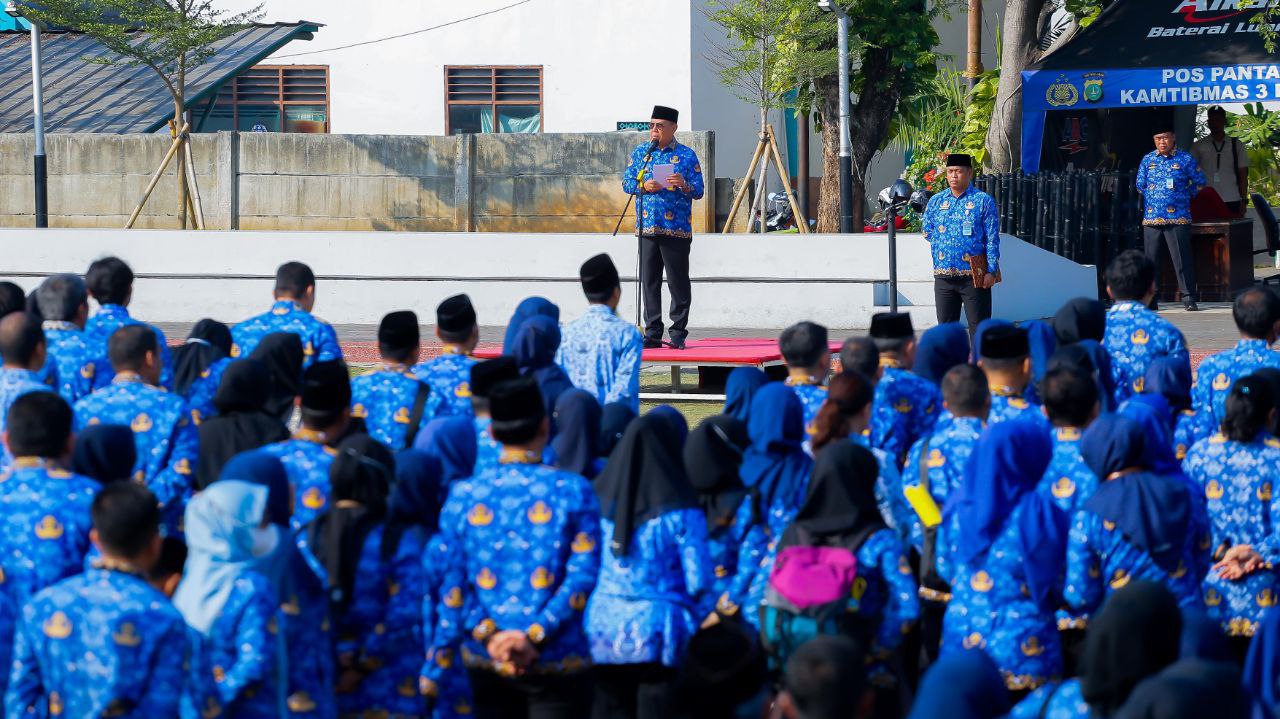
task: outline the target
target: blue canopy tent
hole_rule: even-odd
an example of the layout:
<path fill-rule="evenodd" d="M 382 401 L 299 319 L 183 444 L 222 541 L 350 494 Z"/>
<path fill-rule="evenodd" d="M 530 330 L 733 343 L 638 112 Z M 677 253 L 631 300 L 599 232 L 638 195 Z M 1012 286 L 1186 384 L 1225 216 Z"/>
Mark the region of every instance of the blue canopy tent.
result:
<path fill-rule="evenodd" d="M 1240 9 L 1240 6 L 1264 6 L 1269 3 L 1249 0 L 1116 0 L 1098 19 L 1057 50 L 1023 72 L 1022 169 L 1026 174 L 1040 171 L 1045 149 L 1046 125 L 1053 113 L 1101 109 L 1129 109 L 1280 100 L 1280 57 L 1268 52 L 1253 20 L 1262 8 Z M 1063 139 L 1069 143 L 1079 140 L 1079 125 L 1064 132 Z"/>

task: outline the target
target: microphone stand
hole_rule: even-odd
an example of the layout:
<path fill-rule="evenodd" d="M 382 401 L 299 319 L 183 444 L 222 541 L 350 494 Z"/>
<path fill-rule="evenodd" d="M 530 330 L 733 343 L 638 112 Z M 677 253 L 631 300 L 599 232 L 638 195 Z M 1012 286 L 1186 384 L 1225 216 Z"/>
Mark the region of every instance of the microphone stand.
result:
<path fill-rule="evenodd" d="M 619 217 L 612 236 L 616 237 L 633 200 L 635 201 L 635 229 L 637 257 L 636 262 L 636 325 L 643 333 L 642 312 L 642 279 L 641 275 L 642 235 L 642 216 L 643 196 L 647 194 L 644 188 L 653 152 L 657 147 L 657 141 L 652 141 L 641 163 L 641 168 L 636 180 L 636 191 L 629 198 L 627 203 Z"/>

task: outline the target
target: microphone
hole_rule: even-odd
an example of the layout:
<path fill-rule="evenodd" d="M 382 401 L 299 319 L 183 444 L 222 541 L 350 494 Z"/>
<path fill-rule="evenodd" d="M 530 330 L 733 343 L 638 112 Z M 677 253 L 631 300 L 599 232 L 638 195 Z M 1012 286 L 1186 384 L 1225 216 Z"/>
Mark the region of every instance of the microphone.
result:
<path fill-rule="evenodd" d="M 658 148 L 659 142 L 659 141 L 655 139 L 651 143 L 649 147 L 649 151 L 651 152 L 656 149 Z"/>

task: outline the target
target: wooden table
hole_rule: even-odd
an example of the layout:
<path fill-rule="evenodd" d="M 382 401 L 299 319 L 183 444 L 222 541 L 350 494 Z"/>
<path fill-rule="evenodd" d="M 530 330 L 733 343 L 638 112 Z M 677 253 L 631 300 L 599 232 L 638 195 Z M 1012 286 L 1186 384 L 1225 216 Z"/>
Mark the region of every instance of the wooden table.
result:
<path fill-rule="evenodd" d="M 1198 300 L 1210 302 L 1230 302 L 1238 292 L 1253 285 L 1253 219 L 1242 219 L 1192 223 L 1192 254 L 1196 272 Z M 1160 302 L 1170 303 L 1179 301 L 1177 279 L 1165 242 L 1160 249 L 1161 261 Z"/>

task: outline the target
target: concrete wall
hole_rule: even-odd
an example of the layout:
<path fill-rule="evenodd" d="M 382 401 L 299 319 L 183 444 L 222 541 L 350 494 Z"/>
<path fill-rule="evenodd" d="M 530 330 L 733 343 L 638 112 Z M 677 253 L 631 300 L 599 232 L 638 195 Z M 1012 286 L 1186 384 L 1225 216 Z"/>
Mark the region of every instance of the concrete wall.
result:
<path fill-rule="evenodd" d="M 459 291 L 471 294 L 482 324 L 502 325 L 522 298 L 540 294 L 562 306 L 565 320 L 579 315 L 585 306 L 576 272 L 581 262 L 597 252 L 609 252 L 624 278 L 621 316 L 634 317 L 635 240 L 599 234 L 295 233 L 0 229 L 0 247 L 6 259 L 0 277 L 30 289 L 50 273 L 83 272 L 92 260 L 113 253 L 129 262 L 137 275 L 132 308 L 137 316 L 156 321 L 190 322 L 208 316 L 231 323 L 261 311 L 269 303 L 275 267 L 287 260 L 302 260 L 311 265 L 318 277 L 317 314 L 334 323 L 375 324 L 387 310 L 408 308 L 429 319 L 439 301 Z M 806 318 L 840 329 L 867 328 L 871 315 L 887 306 L 887 243 L 885 235 L 712 235 L 696 237 L 691 257 L 694 327 L 779 328 Z M 994 315 L 1015 321 L 1048 316 L 1070 297 L 1096 295 L 1095 272 L 1006 235 L 1002 246 L 1004 283 L 994 291 Z M 935 323 L 929 247 L 920 235 L 902 235 L 898 243 L 900 303 L 921 328 Z"/>
<path fill-rule="evenodd" d="M 611 232 L 628 198 L 621 190 L 621 174 L 630 152 L 647 137 L 643 133 L 496 135 L 463 136 L 321 135 L 262 133 L 197 135 L 192 142 L 202 203 L 209 229 L 279 230 L 579 232 Z M 48 136 L 50 224 L 55 227 L 122 227 L 171 142 L 164 136 L 54 135 Z M 0 228 L 33 226 L 32 135 L 0 135 Z M 176 184 L 172 167 L 155 192 L 137 226 L 146 228 L 176 228 Z M 694 232 L 709 232 L 714 222 L 714 183 L 708 181 L 706 197 L 694 204 Z M 704 158 L 715 158 L 713 133 L 682 133 L 678 138 Z M 714 159 L 703 159 L 704 177 L 715 177 Z M 622 232 L 634 231 L 630 213 Z"/>

